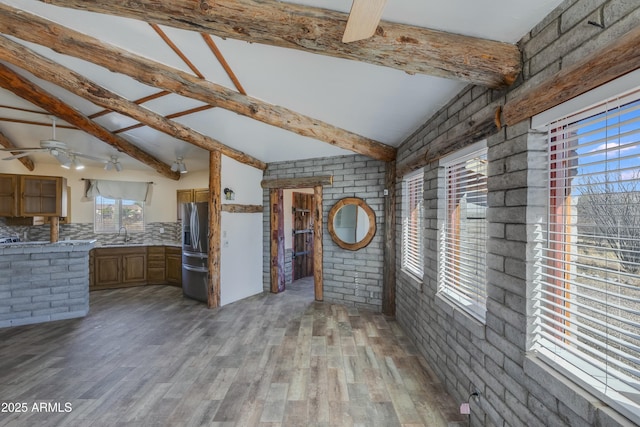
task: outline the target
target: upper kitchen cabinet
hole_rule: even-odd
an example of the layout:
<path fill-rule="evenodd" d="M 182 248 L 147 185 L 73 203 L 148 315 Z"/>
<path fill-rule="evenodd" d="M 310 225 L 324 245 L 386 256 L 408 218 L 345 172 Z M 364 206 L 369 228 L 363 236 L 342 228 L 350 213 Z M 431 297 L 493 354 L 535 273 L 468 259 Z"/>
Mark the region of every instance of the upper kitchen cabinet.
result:
<path fill-rule="evenodd" d="M 37 176 L 31 175 L 19 175 L 19 182 L 20 196 L 18 206 L 18 216 L 53 216 L 62 217 L 67 216 L 67 187 L 66 178 L 60 177 Z"/>
<path fill-rule="evenodd" d="M 177 204 L 177 221 L 181 223 L 182 217 L 182 204 L 186 203 L 195 202 L 207 202 L 208 200 L 209 191 L 208 188 L 201 188 L 199 189 L 185 189 L 177 190 L 176 196 Z"/>
<path fill-rule="evenodd" d="M 18 208 L 17 185 L 17 175 L 0 174 L 0 216 L 9 217 L 17 215 Z"/>

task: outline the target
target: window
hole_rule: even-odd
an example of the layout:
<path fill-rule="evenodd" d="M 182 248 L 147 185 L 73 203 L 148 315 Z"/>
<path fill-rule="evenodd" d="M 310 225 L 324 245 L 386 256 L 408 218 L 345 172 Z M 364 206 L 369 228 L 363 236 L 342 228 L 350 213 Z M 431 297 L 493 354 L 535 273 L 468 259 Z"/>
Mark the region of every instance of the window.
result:
<path fill-rule="evenodd" d="M 486 310 L 486 257 L 487 223 L 486 217 L 487 203 L 487 155 L 486 142 L 482 141 L 441 161 L 440 165 L 444 167 L 445 191 L 445 215 L 443 227 L 440 234 L 440 253 L 439 262 L 440 266 L 439 289 L 440 294 L 449 299 L 475 317 L 484 321 Z"/>
<path fill-rule="evenodd" d="M 535 285 L 533 349 L 584 386 L 588 387 L 615 408 L 638 421 L 640 411 L 640 89 L 630 94 L 612 99 L 549 124 L 548 145 L 548 213 L 544 229 L 545 245 L 541 261 L 541 274 Z"/>
<path fill-rule="evenodd" d="M 403 204 L 402 227 L 402 268 L 406 271 L 422 280 L 423 272 L 423 245 L 422 238 L 423 234 L 422 227 L 423 188 L 424 174 L 423 168 L 416 171 L 404 177 L 402 190 Z"/>
<path fill-rule="evenodd" d="M 122 199 L 109 198 L 101 196 L 95 196 L 94 232 L 99 233 L 118 233 L 121 227 L 126 227 L 129 232 L 144 232 L 144 202 Z"/>

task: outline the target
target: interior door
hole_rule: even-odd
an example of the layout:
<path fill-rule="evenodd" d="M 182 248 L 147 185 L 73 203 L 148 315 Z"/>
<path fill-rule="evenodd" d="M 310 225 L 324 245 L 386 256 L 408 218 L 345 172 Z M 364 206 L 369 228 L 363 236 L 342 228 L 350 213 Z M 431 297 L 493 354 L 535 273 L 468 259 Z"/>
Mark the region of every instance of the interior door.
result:
<path fill-rule="evenodd" d="M 313 217 L 312 212 L 314 203 L 312 194 L 294 192 L 292 202 L 293 224 L 293 260 L 292 265 L 294 281 L 314 274 L 313 269 L 313 246 L 314 242 L 313 229 Z"/>

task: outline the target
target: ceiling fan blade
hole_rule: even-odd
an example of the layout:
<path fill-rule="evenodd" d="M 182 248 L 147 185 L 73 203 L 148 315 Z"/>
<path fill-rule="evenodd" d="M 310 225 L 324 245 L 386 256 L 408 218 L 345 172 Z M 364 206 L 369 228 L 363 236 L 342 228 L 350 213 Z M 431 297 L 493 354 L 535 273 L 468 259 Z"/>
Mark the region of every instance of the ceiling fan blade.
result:
<path fill-rule="evenodd" d="M 12 148 L 0 148 L 0 151 L 19 152 L 26 151 L 46 151 L 47 149 L 40 147 L 34 147 L 22 148 L 14 147 Z"/>
<path fill-rule="evenodd" d="M 107 163 L 110 161 L 106 159 L 93 156 L 77 152 L 69 152 L 69 153 L 74 155 L 74 156 L 83 158 L 96 161 L 103 163 Z"/>
<path fill-rule="evenodd" d="M 13 160 L 28 156 L 31 153 L 29 152 L 22 152 L 18 154 L 15 154 L 15 155 L 8 157 L 2 159 L 4 160 Z"/>
<path fill-rule="evenodd" d="M 381 18 L 387 0 L 353 0 L 353 2 L 342 40 L 345 43 L 356 41 L 368 38 L 374 35 Z"/>

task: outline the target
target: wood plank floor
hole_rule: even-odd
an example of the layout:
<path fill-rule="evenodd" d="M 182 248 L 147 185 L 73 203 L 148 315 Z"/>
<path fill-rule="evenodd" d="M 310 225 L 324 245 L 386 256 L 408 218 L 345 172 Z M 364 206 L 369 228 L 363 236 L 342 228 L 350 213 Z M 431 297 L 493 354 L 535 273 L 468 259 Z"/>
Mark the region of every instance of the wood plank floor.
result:
<path fill-rule="evenodd" d="M 291 286 L 285 293 L 258 295 L 215 310 L 207 310 L 203 304 L 182 297 L 180 289 L 167 286 L 153 286 L 92 292 L 90 313 L 86 318 L 20 327 L 0 329 L 0 403 L 27 403 L 27 413 L 0 413 L 0 425 L 5 426 L 227 426 L 389 426 L 436 427 L 457 424 L 461 419 L 452 400 L 442 391 L 441 386 L 425 367 L 396 323 L 378 314 L 334 304 L 313 302 L 312 282 L 302 280 Z M 33 405 L 50 402 L 49 412 L 33 412 Z M 67 401 L 72 411 L 64 412 Z"/>

